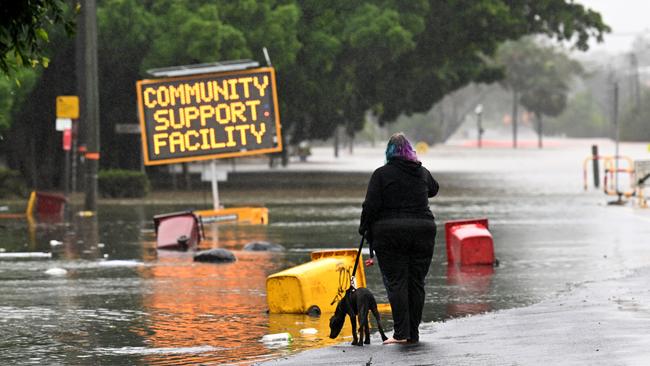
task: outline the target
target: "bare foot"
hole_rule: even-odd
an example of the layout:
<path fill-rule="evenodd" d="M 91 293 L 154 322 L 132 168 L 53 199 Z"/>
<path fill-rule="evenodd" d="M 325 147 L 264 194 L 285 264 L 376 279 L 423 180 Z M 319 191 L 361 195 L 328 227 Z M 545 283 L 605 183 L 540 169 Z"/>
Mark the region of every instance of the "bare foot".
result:
<path fill-rule="evenodd" d="M 393 344 L 404 344 L 408 341 L 406 339 L 398 340 L 391 337 L 384 341 L 383 342 L 384 345 Z"/>

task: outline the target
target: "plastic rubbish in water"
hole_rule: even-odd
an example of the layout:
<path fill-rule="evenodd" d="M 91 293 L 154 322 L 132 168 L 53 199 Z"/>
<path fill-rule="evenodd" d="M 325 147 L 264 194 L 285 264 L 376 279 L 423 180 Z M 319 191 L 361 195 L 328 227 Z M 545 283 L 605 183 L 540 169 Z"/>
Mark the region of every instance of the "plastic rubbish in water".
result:
<path fill-rule="evenodd" d="M 56 268 L 51 268 L 45 271 L 45 274 L 52 276 L 64 276 L 66 275 L 68 271 L 62 268 L 54 267 Z"/>
<path fill-rule="evenodd" d="M 48 259 L 52 257 L 52 253 L 40 252 L 5 252 L 4 248 L 0 248 L 0 258 L 3 259 Z"/>
<path fill-rule="evenodd" d="M 136 267 L 144 264 L 135 260 L 108 260 L 104 261 L 101 261 L 97 263 L 101 267 Z"/>
<path fill-rule="evenodd" d="M 301 329 L 300 332 L 301 335 L 314 335 L 318 333 L 318 330 L 314 328 L 303 328 L 305 329 Z"/>
<path fill-rule="evenodd" d="M 279 343 L 283 342 L 287 343 L 292 341 L 292 337 L 290 333 L 286 332 L 283 333 L 269 334 L 263 336 L 261 340 L 262 342 L 267 343 Z"/>
<path fill-rule="evenodd" d="M 53 247 L 62 245 L 63 243 L 63 242 L 56 240 L 52 239 L 54 240 L 50 240 L 49 244 Z"/>

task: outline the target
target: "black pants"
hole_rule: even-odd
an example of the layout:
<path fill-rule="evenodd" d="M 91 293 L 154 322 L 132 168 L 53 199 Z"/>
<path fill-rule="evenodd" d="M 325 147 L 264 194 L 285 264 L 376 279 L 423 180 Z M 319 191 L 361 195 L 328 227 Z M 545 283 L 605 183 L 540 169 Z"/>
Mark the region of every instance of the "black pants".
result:
<path fill-rule="evenodd" d="M 382 274 L 385 278 L 385 283 L 394 321 L 394 333 L 393 338 L 416 341 L 420 338 L 418 328 L 421 321 L 425 297 L 424 282 L 432 260 L 436 230 L 435 222 L 430 219 L 389 219 L 378 221 L 372 225 L 373 247 L 376 253 Z"/>

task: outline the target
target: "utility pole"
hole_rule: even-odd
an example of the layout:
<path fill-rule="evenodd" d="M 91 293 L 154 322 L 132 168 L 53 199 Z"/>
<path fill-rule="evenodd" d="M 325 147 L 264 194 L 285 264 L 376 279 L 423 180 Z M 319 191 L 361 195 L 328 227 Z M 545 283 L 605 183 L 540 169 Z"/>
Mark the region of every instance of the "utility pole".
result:
<path fill-rule="evenodd" d="M 637 110 L 637 114 L 641 103 L 640 89 L 639 70 L 638 59 L 635 53 L 631 51 L 630 56 L 630 65 L 632 70 L 631 77 L 631 83 L 632 94 L 634 98 L 635 106 Z"/>
<path fill-rule="evenodd" d="M 77 16 L 77 20 L 75 40 L 75 60 L 76 94 L 79 98 L 79 118 L 76 124 L 76 136 L 73 135 L 74 143 L 73 159 L 78 159 L 75 155 L 78 153 L 81 158 L 79 161 L 79 170 L 73 169 L 74 173 L 72 185 L 73 187 L 73 193 L 78 190 L 84 190 L 85 186 L 84 176 L 85 170 L 85 157 L 81 150 L 85 149 L 86 133 L 84 124 L 86 120 L 86 108 L 84 104 L 85 100 L 85 80 L 84 75 L 85 71 L 84 61 L 85 23 L 83 15 L 80 11 Z M 73 160 L 73 165 L 77 162 Z M 79 182 L 77 185 L 77 179 Z"/>
<path fill-rule="evenodd" d="M 618 82 L 614 82 L 613 97 L 613 123 L 615 127 L 615 135 L 616 139 L 615 146 L 615 157 L 614 155 L 615 163 L 615 182 L 616 192 L 618 196 L 618 203 L 622 202 L 622 195 L 619 189 L 619 159 L 620 161 L 619 153 L 619 149 L 620 131 L 618 117 L 618 97 L 619 91 L 618 86 Z"/>
<path fill-rule="evenodd" d="M 513 138 L 513 148 L 516 149 L 517 147 L 517 134 L 518 112 L 518 107 L 519 99 L 518 90 L 515 88 L 513 91 L 513 109 L 512 116 Z"/>
<path fill-rule="evenodd" d="M 484 132 L 482 125 L 482 120 L 481 120 L 483 108 L 483 104 L 478 104 L 475 109 L 475 113 L 477 116 L 477 145 L 479 149 L 482 148 L 482 136 Z"/>
<path fill-rule="evenodd" d="M 82 4 L 82 9 L 84 29 L 84 40 L 83 44 L 84 48 L 84 77 L 82 98 L 85 111 L 85 119 L 87 151 L 85 155 L 86 159 L 86 183 L 85 210 L 90 211 L 96 211 L 97 205 L 97 193 L 98 189 L 97 178 L 99 163 L 100 140 L 99 127 L 99 103 L 98 80 L 97 37 L 96 6 L 96 0 L 85 0 Z"/>

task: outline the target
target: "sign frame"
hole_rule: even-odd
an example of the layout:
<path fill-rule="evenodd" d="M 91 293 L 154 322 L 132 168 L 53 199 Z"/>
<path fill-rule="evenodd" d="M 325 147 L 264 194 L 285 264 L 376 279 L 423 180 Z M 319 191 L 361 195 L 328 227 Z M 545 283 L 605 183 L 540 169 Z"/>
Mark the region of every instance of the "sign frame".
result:
<path fill-rule="evenodd" d="M 233 71 L 201 74 L 187 76 L 153 79 L 144 79 L 136 82 L 136 87 L 138 107 L 138 113 L 143 153 L 143 158 L 144 165 L 160 165 L 228 158 L 257 155 L 281 152 L 283 148 L 281 127 L 276 82 L 275 71 L 273 67 L 258 67 L 249 69 Z M 144 114 L 143 95 L 143 87 L 152 84 L 156 84 L 168 82 L 183 81 L 189 82 L 193 80 L 234 75 L 241 76 L 256 73 L 268 73 L 270 76 L 270 87 L 272 94 L 271 96 L 273 105 L 274 120 L 277 143 L 276 147 L 235 151 L 180 157 L 165 158 L 150 160 L 146 123 Z"/>

